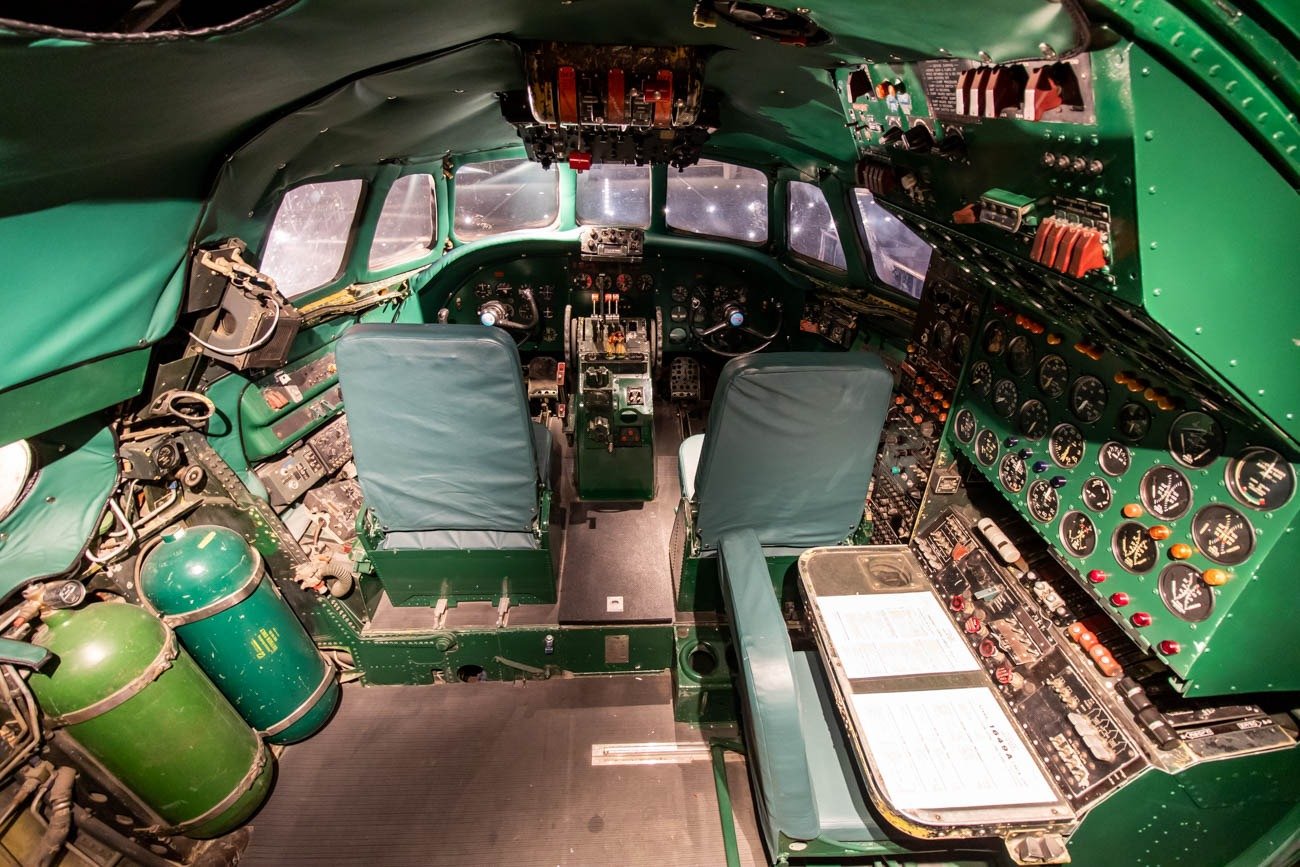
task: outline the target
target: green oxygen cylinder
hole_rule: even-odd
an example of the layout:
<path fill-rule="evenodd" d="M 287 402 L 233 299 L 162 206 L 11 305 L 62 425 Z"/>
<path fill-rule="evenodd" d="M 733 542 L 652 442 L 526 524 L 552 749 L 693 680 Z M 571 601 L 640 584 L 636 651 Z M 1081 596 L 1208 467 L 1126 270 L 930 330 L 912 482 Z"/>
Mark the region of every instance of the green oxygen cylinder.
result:
<path fill-rule="evenodd" d="M 183 646 L 250 725 L 274 744 L 290 743 L 310 736 L 324 724 L 337 704 L 340 690 L 333 665 L 326 661 L 299 621 L 266 578 L 260 555 L 236 531 L 213 524 L 185 528 L 164 536 L 160 544 L 147 555 L 136 587 L 145 605 L 160 614 L 163 622 L 175 630 Z"/>
<path fill-rule="evenodd" d="M 33 640 L 59 658 L 51 673 L 33 673 L 29 683 L 51 727 L 62 728 L 88 763 L 91 776 L 103 775 L 135 795 L 161 831 L 201 838 L 220 836 L 243 823 L 264 801 L 272 780 L 273 758 L 265 745 L 178 645 L 174 632 L 142 608 L 124 603 L 97 603 L 80 610 L 57 610 L 48 614 Z"/>

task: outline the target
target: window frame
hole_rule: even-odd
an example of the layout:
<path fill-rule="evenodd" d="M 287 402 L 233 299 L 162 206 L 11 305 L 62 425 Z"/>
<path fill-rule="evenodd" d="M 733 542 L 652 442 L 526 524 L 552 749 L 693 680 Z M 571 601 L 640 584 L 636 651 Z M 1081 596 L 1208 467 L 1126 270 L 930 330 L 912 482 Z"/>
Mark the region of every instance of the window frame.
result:
<path fill-rule="evenodd" d="M 335 177 L 321 177 L 306 179 L 286 189 L 281 193 L 269 220 L 258 251 L 258 269 L 263 269 L 272 232 L 288 197 L 295 191 L 309 186 L 339 183 L 358 182 L 360 186 L 350 223 L 343 244 L 343 251 L 338 269 L 329 279 L 313 287 L 288 296 L 280 289 L 278 280 L 276 290 L 282 300 L 289 304 L 294 305 L 321 291 L 332 288 L 351 271 L 352 261 L 363 222 L 370 204 L 370 195 L 373 184 L 371 179 L 351 175 Z M 275 275 L 264 271 L 274 279 Z"/>
<path fill-rule="evenodd" d="M 801 178 L 788 178 L 785 182 L 785 207 L 784 236 L 786 250 L 791 258 L 804 265 L 819 269 L 836 276 L 849 274 L 849 252 L 840 233 L 840 226 L 825 189 L 818 183 Z M 790 186 L 797 183 L 805 184 L 816 190 L 821 196 L 830 218 L 830 224 L 834 227 L 836 235 L 845 264 L 841 267 L 796 249 L 791 242 L 791 209 L 794 204 Z"/>
<path fill-rule="evenodd" d="M 554 232 L 565 225 L 566 195 L 564 187 L 565 179 L 558 163 L 547 169 L 541 169 L 540 164 L 517 152 L 502 153 L 489 152 L 467 155 L 471 158 L 457 160 L 454 165 L 451 178 L 446 185 L 448 191 L 448 224 L 447 235 L 457 247 L 478 243 L 513 234 L 532 232 Z M 456 178 L 461 169 L 481 163 L 508 160 L 537 165 L 539 170 L 549 173 L 555 171 L 555 196 L 556 214 L 549 224 L 540 226 L 511 229 L 474 238 L 465 238 L 458 234 L 457 227 L 459 188 Z M 571 188 L 568 195 L 574 195 Z M 576 210 L 570 206 L 569 211 Z"/>
<path fill-rule="evenodd" d="M 381 274 L 428 261 L 437 254 L 441 235 L 439 204 L 438 179 L 433 169 L 423 166 L 421 170 L 408 172 L 397 176 L 389 183 L 376 212 L 369 236 L 364 262 L 358 263 L 365 274 Z M 427 246 L 416 255 L 398 259 L 391 258 L 375 263 L 371 261 L 381 221 L 389 199 L 396 187 L 405 179 L 426 176 L 429 182 L 431 233 Z"/>
<path fill-rule="evenodd" d="M 772 243 L 774 235 L 773 228 L 773 199 L 774 191 L 778 185 L 777 180 L 771 172 L 749 164 L 706 157 L 701 157 L 702 160 L 748 169 L 759 173 L 765 180 L 765 202 L 766 206 L 765 237 L 760 240 L 750 240 L 745 238 L 696 232 L 676 227 L 671 224 L 668 211 L 669 193 L 675 170 L 670 166 L 664 180 L 661 214 L 665 234 L 689 238 L 698 238 L 739 245 L 754 249 L 761 249 Z M 654 225 L 653 204 L 652 199 L 652 226 Z"/>
<path fill-rule="evenodd" d="M 876 259 L 875 250 L 867 233 L 863 213 L 858 201 L 857 191 L 862 190 L 870 194 L 877 206 L 887 211 L 878 201 L 874 192 L 862 185 L 848 186 L 849 205 L 859 243 L 864 253 L 872 280 L 879 288 L 910 304 L 919 304 L 920 296 L 924 290 L 925 277 L 922 278 L 922 287 L 915 296 L 887 282 L 880 274 Z M 931 249 L 931 265 L 936 249 L 904 222 L 903 224 L 916 238 Z M 895 220 L 901 219 L 891 213 Z"/>

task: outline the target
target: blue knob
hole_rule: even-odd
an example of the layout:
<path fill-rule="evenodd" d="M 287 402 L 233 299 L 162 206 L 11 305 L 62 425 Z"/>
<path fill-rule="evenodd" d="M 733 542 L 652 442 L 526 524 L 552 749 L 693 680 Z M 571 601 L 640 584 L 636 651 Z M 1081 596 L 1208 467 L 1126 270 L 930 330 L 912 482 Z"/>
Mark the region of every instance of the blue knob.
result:
<path fill-rule="evenodd" d="M 489 310 L 481 312 L 479 319 L 482 325 L 490 327 L 494 326 L 496 324 L 497 318 L 495 313 Z"/>
<path fill-rule="evenodd" d="M 728 317 L 729 324 L 733 327 L 740 327 L 744 322 L 745 318 L 743 312 L 739 310 L 733 310 Z"/>

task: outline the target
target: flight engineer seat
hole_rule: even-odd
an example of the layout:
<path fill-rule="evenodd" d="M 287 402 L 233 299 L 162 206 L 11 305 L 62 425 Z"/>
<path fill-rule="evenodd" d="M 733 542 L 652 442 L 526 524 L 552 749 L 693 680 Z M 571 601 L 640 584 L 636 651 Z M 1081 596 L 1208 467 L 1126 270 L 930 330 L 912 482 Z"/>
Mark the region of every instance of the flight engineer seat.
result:
<path fill-rule="evenodd" d="M 550 604 L 557 598 L 550 526 L 552 443 L 550 431 L 530 418 L 516 344 L 504 331 L 473 325 L 417 324 L 358 324 L 339 338 L 336 356 L 363 502 L 359 536 L 366 554 L 394 606 L 454 605 L 467 601 Z"/>
<path fill-rule="evenodd" d="M 757 798 L 758 818 L 771 858 L 891 854 L 901 851 L 878 825 L 866 804 L 816 652 L 794 652 L 767 558 L 771 554 L 842 543 L 858 527 L 894 381 L 879 357 L 866 353 L 775 353 L 734 359 L 722 371 L 705 434 L 686 439 L 679 453 L 684 510 L 691 512 L 697 550 L 714 553 L 720 565 L 722 595 L 741 669 L 740 688 L 750 771 Z"/>

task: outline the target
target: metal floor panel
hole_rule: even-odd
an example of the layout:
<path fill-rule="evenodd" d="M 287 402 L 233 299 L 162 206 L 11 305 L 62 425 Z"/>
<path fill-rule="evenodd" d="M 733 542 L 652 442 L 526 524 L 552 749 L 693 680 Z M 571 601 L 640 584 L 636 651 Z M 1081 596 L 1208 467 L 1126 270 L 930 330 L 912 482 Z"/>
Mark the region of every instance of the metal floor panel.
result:
<path fill-rule="evenodd" d="M 340 712 L 319 735 L 284 751 L 271 799 L 253 821 L 252 843 L 241 864 L 247 867 L 291 867 L 295 865 L 363 865 L 367 867 L 514 865 L 646 865 L 721 865 L 725 860 L 711 768 L 707 760 L 673 764 L 593 764 L 593 745 L 676 742 L 697 746 L 701 733 L 673 721 L 669 675 L 578 678 L 537 682 L 378 687 L 345 686 Z M 765 863 L 742 760 L 727 762 L 743 864 Z"/>

